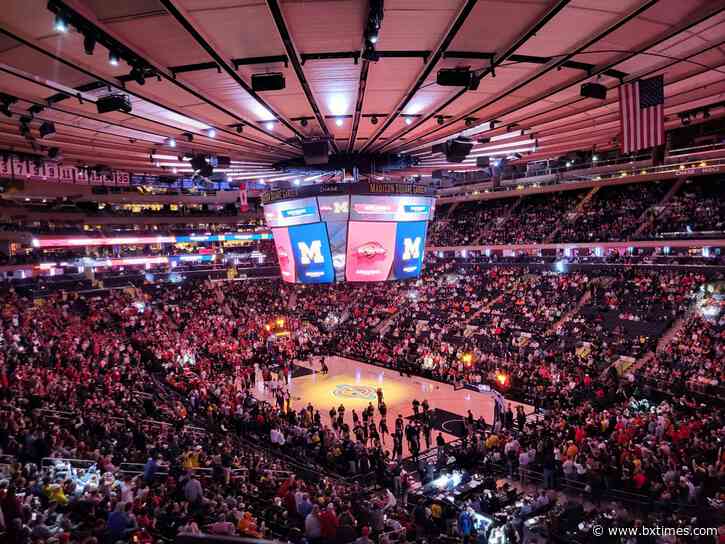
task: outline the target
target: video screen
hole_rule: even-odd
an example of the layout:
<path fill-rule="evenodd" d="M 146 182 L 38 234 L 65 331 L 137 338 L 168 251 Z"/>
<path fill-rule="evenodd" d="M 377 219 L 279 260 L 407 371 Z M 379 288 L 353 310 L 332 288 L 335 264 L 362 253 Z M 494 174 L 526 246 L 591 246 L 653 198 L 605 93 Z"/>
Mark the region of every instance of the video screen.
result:
<path fill-rule="evenodd" d="M 320 222 L 319 212 L 316 197 L 285 201 L 264 205 L 264 215 L 267 226 L 272 227 L 278 227 Z"/>
<path fill-rule="evenodd" d="M 265 205 L 265 216 L 273 234 L 283 281 L 291 283 L 325 283 L 346 281 L 355 282 L 400 280 L 418 277 L 422 271 L 428 222 L 434 215 L 434 201 L 433 197 L 360 195 L 329 195 L 288 200 Z"/>

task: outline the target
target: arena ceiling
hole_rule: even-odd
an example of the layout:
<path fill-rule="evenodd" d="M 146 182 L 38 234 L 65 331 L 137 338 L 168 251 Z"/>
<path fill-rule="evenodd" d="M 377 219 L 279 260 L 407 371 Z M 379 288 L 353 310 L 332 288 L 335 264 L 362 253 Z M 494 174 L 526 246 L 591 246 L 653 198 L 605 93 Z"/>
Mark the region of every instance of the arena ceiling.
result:
<path fill-rule="evenodd" d="M 175 157 L 184 152 L 231 155 L 230 178 L 274 179 L 271 164 L 301 155 L 301 140 L 329 136 L 335 152 L 409 152 L 426 158 L 433 143 L 468 130 L 496 138 L 490 144 L 478 144 L 472 154 L 486 155 L 491 148 L 522 152 L 525 158 L 544 158 L 575 149 L 611 147 L 620 129 L 616 87 L 625 82 L 664 73 L 667 127 L 679 125 L 678 113 L 722 101 L 725 90 L 725 0 L 386 0 L 374 55 L 365 54 L 365 28 L 372 11 L 368 0 L 52 0 L 4 0 L 0 16 L 0 93 L 18 100 L 8 106 L 12 117 L 0 115 L 0 148 L 34 152 L 40 145 L 60 147 L 65 160 L 160 173 L 174 168 L 182 174 L 189 165 Z M 477 90 L 436 85 L 436 74 L 441 68 L 470 67 L 477 74 Z M 110 90 L 128 93 L 133 105 L 132 113 L 98 113 L 95 101 Z M 250 84 L 253 73 L 283 73 L 287 86 L 281 91 L 254 92 Z M 596 82 L 609 88 L 606 100 L 579 97 L 581 83 Z M 37 138 L 37 127 L 44 121 L 54 121 L 57 133 L 47 141 Z M 36 113 L 29 124 L 35 143 L 20 132 L 20 119 L 34 105 Z M 130 62 L 109 63 L 109 50 L 103 43 L 115 43 Z M 404 172 L 424 174 L 445 165 L 444 159 L 429 158 L 425 166 Z M 58 30 L 56 14 L 72 19 L 65 32 Z M 89 33 L 98 43 L 87 53 Z M 84 30 L 73 26 L 76 19 L 84 21 Z M 471 163 L 454 167 L 471 169 Z M 189 143 L 183 133 L 194 135 Z"/>

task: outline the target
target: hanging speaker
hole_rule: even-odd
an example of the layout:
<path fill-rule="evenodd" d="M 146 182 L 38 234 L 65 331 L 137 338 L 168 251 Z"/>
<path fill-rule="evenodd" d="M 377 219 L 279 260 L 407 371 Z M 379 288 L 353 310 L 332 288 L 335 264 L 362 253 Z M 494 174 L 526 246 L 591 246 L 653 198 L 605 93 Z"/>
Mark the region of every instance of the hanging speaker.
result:
<path fill-rule="evenodd" d="M 586 83 L 581 85 L 580 91 L 581 97 L 592 98 L 602 100 L 606 99 L 607 89 L 604 85 L 599 84 L 595 83 Z"/>

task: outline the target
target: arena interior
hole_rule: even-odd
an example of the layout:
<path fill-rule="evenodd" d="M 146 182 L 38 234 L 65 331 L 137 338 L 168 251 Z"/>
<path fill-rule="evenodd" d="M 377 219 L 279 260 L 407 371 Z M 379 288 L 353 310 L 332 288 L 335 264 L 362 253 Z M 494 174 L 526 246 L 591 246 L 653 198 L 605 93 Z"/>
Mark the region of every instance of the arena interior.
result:
<path fill-rule="evenodd" d="M 11 544 L 238 544 L 273 542 L 297 544 L 581 544 L 725 543 L 725 128 L 725 0 L 3 0 L 0 4 L 0 542 Z"/>

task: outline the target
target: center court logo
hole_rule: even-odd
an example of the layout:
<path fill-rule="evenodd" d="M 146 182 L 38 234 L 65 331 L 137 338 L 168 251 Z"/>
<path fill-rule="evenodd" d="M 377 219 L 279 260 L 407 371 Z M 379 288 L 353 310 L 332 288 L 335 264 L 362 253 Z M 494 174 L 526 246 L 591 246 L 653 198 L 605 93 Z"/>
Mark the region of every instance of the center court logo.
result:
<path fill-rule="evenodd" d="M 332 396 L 343 399 L 358 399 L 371 400 L 376 399 L 376 389 L 370 386 L 362 385 L 338 384 L 332 393 Z"/>

